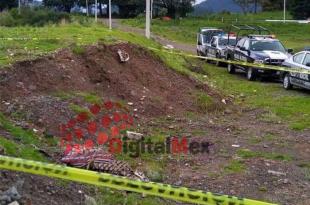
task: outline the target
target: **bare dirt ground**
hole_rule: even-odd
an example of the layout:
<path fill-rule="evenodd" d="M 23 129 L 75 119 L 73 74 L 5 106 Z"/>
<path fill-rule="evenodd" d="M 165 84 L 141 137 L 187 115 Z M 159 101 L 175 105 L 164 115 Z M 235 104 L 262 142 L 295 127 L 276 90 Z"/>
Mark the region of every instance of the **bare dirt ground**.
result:
<path fill-rule="evenodd" d="M 226 97 L 186 76 L 181 75 L 168 68 L 160 61 L 150 53 L 141 48 L 128 44 L 120 44 L 112 46 L 96 45 L 87 47 L 83 53 L 75 54 L 68 49 L 63 50 L 52 56 L 30 61 L 16 63 L 12 68 L 0 71 L 0 84 L 1 110 L 8 116 L 14 117 L 14 113 L 22 113 L 15 122 L 23 121 L 30 124 L 28 128 L 35 128 L 45 133 L 50 133 L 57 136 L 58 125 L 72 117 L 73 112 L 70 108 L 70 104 L 85 106 L 90 105 L 77 96 L 66 98 L 58 93 L 90 92 L 102 98 L 134 103 L 130 110 L 138 109 L 134 111 L 136 121 L 139 126 L 138 131 L 150 137 L 158 130 L 166 134 L 177 135 L 185 135 L 194 141 L 208 141 L 213 143 L 210 153 L 183 157 L 173 156 L 167 158 L 162 182 L 177 185 L 201 189 L 217 193 L 227 194 L 279 203 L 285 205 L 310 205 L 310 174 L 305 167 L 309 162 L 310 150 L 310 130 L 298 131 L 292 131 L 283 123 L 265 121 L 261 116 L 266 112 L 262 110 L 237 109 L 229 103 L 216 112 L 203 113 L 193 99 L 196 92 L 205 92 L 209 94 L 217 105 L 222 105 L 222 99 Z M 48 201 L 52 204 L 79 204 L 84 203 L 85 193 L 92 195 L 89 188 L 71 183 L 65 185 L 56 180 L 5 171 L 1 171 L 0 190 L 5 190 L 19 180 L 25 180 L 22 190 L 24 204 L 41 204 Z M 126 50 L 131 57 L 130 61 L 124 64 L 120 63 L 116 53 L 119 48 Z M 0 135 L 6 138 L 15 139 L 3 129 L 0 124 Z M 143 159 L 136 159 L 141 162 L 143 170 Z M 58 162 L 57 157 L 52 160 Z"/>

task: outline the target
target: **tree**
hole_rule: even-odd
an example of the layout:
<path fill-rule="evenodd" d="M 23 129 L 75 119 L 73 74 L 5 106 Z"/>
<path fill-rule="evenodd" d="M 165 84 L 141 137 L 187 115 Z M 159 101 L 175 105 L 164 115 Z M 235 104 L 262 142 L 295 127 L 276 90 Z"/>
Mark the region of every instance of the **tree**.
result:
<path fill-rule="evenodd" d="M 168 9 L 167 10 L 167 15 L 173 18 L 178 17 L 178 16 L 185 17 L 187 13 L 192 11 L 193 9 L 193 3 L 195 3 L 195 0 L 154 0 L 154 5 L 156 5 L 160 7 Z"/>
<path fill-rule="evenodd" d="M 250 10 L 251 6 L 256 3 L 258 3 L 254 0 L 233 0 L 234 2 L 240 6 L 244 14 L 247 14 Z"/>
<path fill-rule="evenodd" d="M 310 16 L 310 7 L 309 0 L 293 0 L 291 5 L 290 8 L 291 13 L 295 19 L 308 19 Z"/>
<path fill-rule="evenodd" d="M 78 1 L 76 0 L 43 0 L 43 4 L 47 7 L 52 7 L 57 9 L 61 11 L 64 11 L 70 13 L 71 9 Z"/>
<path fill-rule="evenodd" d="M 18 0 L 9 0 L 11 1 L 5 0 L 0 0 L 0 11 L 2 11 L 6 9 L 10 9 L 14 7 L 17 7 L 18 5 Z"/>
<path fill-rule="evenodd" d="M 282 0 L 262 0 L 261 3 L 262 6 L 264 11 L 270 11 L 283 10 L 284 5 L 284 1 Z M 289 2 L 288 0 L 287 2 Z"/>

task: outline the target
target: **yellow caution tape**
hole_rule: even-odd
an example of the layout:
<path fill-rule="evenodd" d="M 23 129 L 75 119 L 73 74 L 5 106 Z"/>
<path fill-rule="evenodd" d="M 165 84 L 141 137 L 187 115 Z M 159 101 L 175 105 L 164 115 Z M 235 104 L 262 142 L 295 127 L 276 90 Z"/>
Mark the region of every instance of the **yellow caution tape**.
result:
<path fill-rule="evenodd" d="M 29 37 L 16 37 L 14 38 L 10 37 L 6 38 L 6 37 L 4 38 L 0 38 L 0 40 L 5 41 L 36 41 L 41 40 L 39 41 L 48 40 L 60 40 L 64 38 L 55 37 L 57 38 L 48 38 L 50 37 L 45 38 Z M 78 40 L 82 40 L 82 38 L 78 37 L 77 38 Z"/>
<path fill-rule="evenodd" d="M 238 61 L 234 61 L 222 59 L 214 58 L 210 57 L 200 56 L 189 54 L 184 53 L 180 52 L 175 52 L 167 50 L 160 49 L 149 47 L 149 49 L 155 51 L 159 51 L 168 53 L 176 55 L 186 56 L 188 57 L 202 59 L 214 61 L 222 62 L 230 64 L 245 66 L 247 66 L 259 69 L 272 70 L 289 72 L 306 74 L 310 74 L 310 70 L 305 69 L 301 68 L 292 68 L 280 66 L 275 66 L 263 64 L 257 64 L 245 62 Z"/>
<path fill-rule="evenodd" d="M 100 173 L 91 171 L 52 164 L 32 161 L 30 160 L 21 159 L 3 156 L 0 155 L 0 169 L 4 169 L 34 174 L 80 182 L 100 186 L 129 191 L 162 197 L 178 201 L 188 202 L 197 204 L 212 205 L 276 205 L 274 204 L 226 195 L 214 194 L 213 193 L 196 190 L 164 184 L 151 182 L 144 182 L 137 180 L 132 180 L 125 177 L 116 176 L 104 173 Z"/>

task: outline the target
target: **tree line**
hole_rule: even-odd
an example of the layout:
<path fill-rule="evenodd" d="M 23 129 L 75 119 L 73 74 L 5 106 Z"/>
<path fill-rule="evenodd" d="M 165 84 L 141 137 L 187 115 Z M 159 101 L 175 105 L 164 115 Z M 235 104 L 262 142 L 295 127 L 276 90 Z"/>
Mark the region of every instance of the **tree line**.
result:
<path fill-rule="evenodd" d="M 260 6 L 261 6 L 263 11 L 272 11 L 283 10 L 284 6 L 284 0 L 234 0 L 234 2 L 238 4 L 242 9 L 244 13 L 248 13 L 251 6 L 249 5 L 254 5 L 254 12 L 256 12 L 259 5 Z M 309 0 L 286 0 L 286 6 L 287 8 L 291 13 L 295 19 L 305 19 L 310 18 L 310 4 Z"/>
<path fill-rule="evenodd" d="M 193 10 L 193 3 L 195 3 L 195 0 L 153 0 L 153 4 L 157 11 L 163 15 L 169 16 L 173 18 L 180 17 L 184 17 Z M 258 7 L 261 7 L 263 11 L 267 11 L 282 10 L 284 5 L 283 6 L 284 0 L 234 0 L 242 9 L 244 13 L 248 13 L 250 11 L 250 7 L 255 7 L 254 11 L 256 11 Z M 118 6 L 119 10 L 119 16 L 124 18 L 133 17 L 145 12 L 145 0 L 112 0 L 113 4 Z M 81 6 L 86 7 L 86 4 L 91 5 L 95 4 L 95 0 L 43 0 L 43 5 L 46 7 L 50 7 L 56 9 L 60 11 L 70 12 L 74 6 Z M 296 19 L 306 19 L 310 17 L 310 5 L 309 0 L 287 0 L 287 8 Z M 0 10 L 10 9 L 18 6 L 18 0 L 0 0 Z M 102 9 L 102 5 L 107 5 L 109 0 L 98 0 L 99 15 L 104 15 Z M 30 2 L 33 0 L 20 0 L 23 2 Z"/>

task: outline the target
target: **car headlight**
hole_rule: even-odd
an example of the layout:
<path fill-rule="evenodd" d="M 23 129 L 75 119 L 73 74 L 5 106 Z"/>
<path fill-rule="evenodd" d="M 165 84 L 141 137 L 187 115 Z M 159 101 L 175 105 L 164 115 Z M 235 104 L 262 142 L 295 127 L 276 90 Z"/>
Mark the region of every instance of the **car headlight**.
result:
<path fill-rule="evenodd" d="M 254 64 L 264 64 L 266 62 L 263 60 L 256 60 L 255 59 Z"/>

